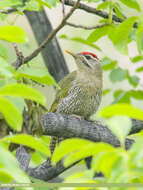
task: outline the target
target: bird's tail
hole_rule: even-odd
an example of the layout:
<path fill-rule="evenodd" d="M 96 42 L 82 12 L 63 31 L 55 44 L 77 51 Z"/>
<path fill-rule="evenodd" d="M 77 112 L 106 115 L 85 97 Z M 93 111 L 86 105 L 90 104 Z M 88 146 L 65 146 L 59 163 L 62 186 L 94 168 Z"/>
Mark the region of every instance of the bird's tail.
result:
<path fill-rule="evenodd" d="M 63 139 L 64 141 L 63 137 L 58 137 L 52 136 L 50 142 L 50 146 L 49 146 L 51 154 L 51 157 L 48 158 L 47 161 L 50 166 L 51 164 L 51 159 L 57 144 L 59 144 Z"/>

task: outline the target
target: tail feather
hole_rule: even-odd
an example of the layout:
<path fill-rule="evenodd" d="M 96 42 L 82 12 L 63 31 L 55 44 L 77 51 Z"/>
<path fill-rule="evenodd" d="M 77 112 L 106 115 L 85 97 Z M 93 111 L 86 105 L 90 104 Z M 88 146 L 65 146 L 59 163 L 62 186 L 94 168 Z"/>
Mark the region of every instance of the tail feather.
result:
<path fill-rule="evenodd" d="M 51 164 L 51 159 L 57 144 L 58 144 L 63 140 L 65 139 L 62 137 L 58 137 L 52 136 L 50 142 L 50 146 L 49 146 L 51 154 L 51 157 L 48 158 L 47 161 L 50 166 Z"/>

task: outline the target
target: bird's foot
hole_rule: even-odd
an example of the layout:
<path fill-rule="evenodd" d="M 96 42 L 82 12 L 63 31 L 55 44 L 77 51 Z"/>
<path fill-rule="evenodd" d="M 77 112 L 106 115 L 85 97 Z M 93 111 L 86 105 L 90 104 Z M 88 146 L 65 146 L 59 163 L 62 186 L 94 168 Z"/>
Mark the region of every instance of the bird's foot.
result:
<path fill-rule="evenodd" d="M 74 114 L 70 115 L 80 120 L 83 120 L 83 116 L 78 115 Z"/>
<path fill-rule="evenodd" d="M 51 162 L 51 158 L 50 156 L 47 160 L 48 167 L 49 166 L 53 165 L 52 164 Z"/>

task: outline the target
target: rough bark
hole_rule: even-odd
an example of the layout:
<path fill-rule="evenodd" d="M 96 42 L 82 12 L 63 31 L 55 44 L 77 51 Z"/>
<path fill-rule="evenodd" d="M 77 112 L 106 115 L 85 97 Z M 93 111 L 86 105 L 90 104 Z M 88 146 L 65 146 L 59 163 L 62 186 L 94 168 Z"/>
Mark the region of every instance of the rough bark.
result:
<path fill-rule="evenodd" d="M 120 143 L 116 136 L 105 126 L 102 125 L 94 122 L 84 120 L 80 120 L 76 118 L 69 115 L 62 115 L 58 113 L 49 113 L 45 115 L 42 118 L 43 133 L 46 135 L 56 136 L 60 137 L 69 138 L 76 137 L 90 140 L 96 142 L 103 142 L 108 143 L 116 147 L 120 146 Z M 135 132 L 140 130 L 143 129 L 143 122 L 139 123 L 141 124 L 140 126 L 136 124 L 136 122 L 132 123 L 134 124 L 130 133 L 133 133 L 132 130 Z M 126 139 L 126 147 L 128 150 L 134 141 L 130 139 Z"/>

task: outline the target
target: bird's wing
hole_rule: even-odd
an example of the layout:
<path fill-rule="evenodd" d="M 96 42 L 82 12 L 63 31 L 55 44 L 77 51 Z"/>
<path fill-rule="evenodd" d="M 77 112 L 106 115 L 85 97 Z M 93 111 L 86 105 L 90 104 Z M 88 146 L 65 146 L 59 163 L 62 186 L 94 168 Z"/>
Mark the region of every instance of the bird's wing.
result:
<path fill-rule="evenodd" d="M 68 95 L 68 92 L 72 84 L 72 83 L 76 77 L 76 73 L 78 72 L 75 71 L 71 73 L 66 76 L 61 80 L 60 79 L 59 85 L 61 89 L 57 91 L 55 100 L 54 101 L 51 107 L 50 112 L 55 112 L 57 107 L 57 106 L 61 100 L 62 99 Z"/>

